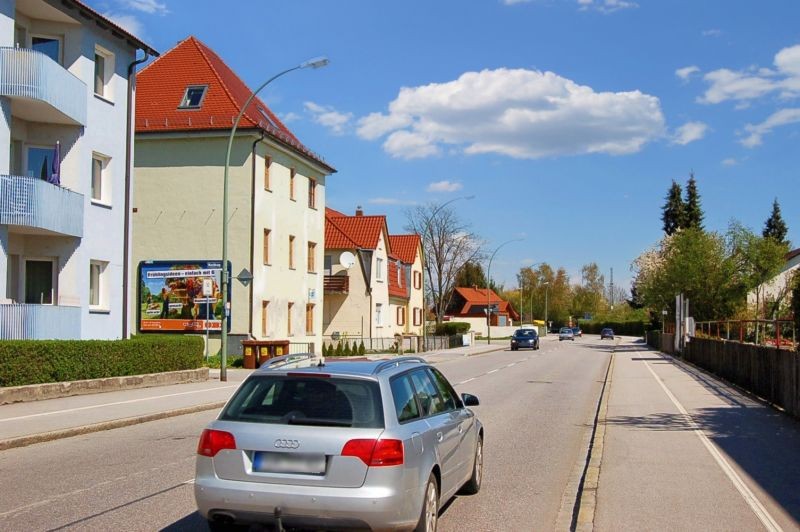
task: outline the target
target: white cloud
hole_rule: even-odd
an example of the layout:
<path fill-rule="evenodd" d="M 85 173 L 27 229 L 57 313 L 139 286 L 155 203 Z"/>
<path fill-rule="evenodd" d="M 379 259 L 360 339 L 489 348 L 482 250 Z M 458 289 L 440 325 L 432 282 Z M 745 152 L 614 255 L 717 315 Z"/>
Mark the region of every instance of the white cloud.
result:
<path fill-rule="evenodd" d="M 513 5 L 523 3 L 528 3 L 532 1 L 533 0 L 502 0 L 502 3 L 506 5 Z"/>
<path fill-rule="evenodd" d="M 638 3 L 628 0 L 577 0 L 581 10 L 593 9 L 605 13 L 611 13 L 619 10 L 639 7 Z"/>
<path fill-rule="evenodd" d="M 522 159 L 594 153 L 618 155 L 637 152 L 648 142 L 664 134 L 664 119 L 658 98 L 637 91 L 621 92 L 595 92 L 591 87 L 579 85 L 554 73 L 531 70 L 503 68 L 464 73 L 457 79 L 449 82 L 402 88 L 396 99 L 390 103 L 388 114 L 374 113 L 360 120 L 359 136 L 371 140 L 389 134 L 383 148 L 394 157 L 417 158 L 440 154 L 443 148 L 455 148 L 468 154 L 489 153 L 500 154 Z"/>
<path fill-rule="evenodd" d="M 110 12 L 107 12 L 102 15 L 110 20 L 132 35 L 139 36 L 143 34 L 144 26 L 142 22 L 134 15 Z"/>
<path fill-rule="evenodd" d="M 292 112 L 288 112 L 280 116 L 281 121 L 284 123 L 288 123 L 295 122 L 301 119 L 301 116 L 296 113 Z"/>
<path fill-rule="evenodd" d="M 333 133 L 337 135 L 343 134 L 353 118 L 353 113 L 343 113 L 336 111 L 333 107 L 320 105 L 313 102 L 305 102 L 304 107 L 312 116 L 315 122 L 329 129 Z"/>
<path fill-rule="evenodd" d="M 718 29 L 709 29 L 707 30 L 703 30 L 702 32 L 702 36 L 707 37 L 719 37 L 722 35 L 722 31 Z"/>
<path fill-rule="evenodd" d="M 156 14 L 163 15 L 169 12 L 165 4 L 161 3 L 156 0 L 122 0 L 120 3 L 129 9 L 142 12 L 149 14 Z"/>
<path fill-rule="evenodd" d="M 449 180 L 443 180 L 441 181 L 433 182 L 429 184 L 426 190 L 429 192 L 453 192 L 461 190 L 463 187 L 462 183 L 447 181 Z"/>
<path fill-rule="evenodd" d="M 693 74 L 700 72 L 699 67 L 692 65 L 675 70 L 676 77 L 677 76 L 686 82 Z"/>
<path fill-rule="evenodd" d="M 735 158 L 727 158 L 723 160 L 722 159 L 721 164 L 724 166 L 728 167 L 735 166 L 739 164 L 739 161 Z"/>
<path fill-rule="evenodd" d="M 708 130 L 709 129 L 708 125 L 702 122 L 695 121 L 693 122 L 688 122 L 677 129 L 673 137 L 672 142 L 674 144 L 685 145 L 703 138 Z"/>
<path fill-rule="evenodd" d="M 777 93 L 782 99 L 790 99 L 800 96 L 800 45 L 795 45 L 781 50 L 775 55 L 774 60 L 775 69 L 753 67 L 743 71 L 739 71 L 723 68 L 707 73 L 703 78 L 710 85 L 703 96 L 697 100 L 702 103 L 715 104 L 730 100 L 736 101 L 740 104 L 744 102 L 762 97 L 772 93 Z"/>
<path fill-rule="evenodd" d="M 748 135 L 739 142 L 746 147 L 752 148 L 762 144 L 762 139 L 763 135 L 770 133 L 774 128 L 795 123 L 800 123 L 800 108 L 792 108 L 790 109 L 783 109 L 776 112 L 771 115 L 763 122 L 759 124 L 748 124 L 744 127 Z"/>
<path fill-rule="evenodd" d="M 384 205 L 407 205 L 411 206 L 419 204 L 417 201 L 411 200 L 406 200 L 397 198 L 378 197 L 374 198 L 370 198 L 367 202 L 371 204 Z"/>

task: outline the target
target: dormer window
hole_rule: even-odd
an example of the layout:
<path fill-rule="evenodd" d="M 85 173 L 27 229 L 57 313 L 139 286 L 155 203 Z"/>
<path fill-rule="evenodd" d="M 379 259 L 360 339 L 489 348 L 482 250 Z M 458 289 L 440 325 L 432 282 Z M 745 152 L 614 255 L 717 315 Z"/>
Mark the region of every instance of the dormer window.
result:
<path fill-rule="evenodd" d="M 195 109 L 200 108 L 208 87 L 206 86 L 189 86 L 187 89 L 179 107 L 181 109 Z"/>

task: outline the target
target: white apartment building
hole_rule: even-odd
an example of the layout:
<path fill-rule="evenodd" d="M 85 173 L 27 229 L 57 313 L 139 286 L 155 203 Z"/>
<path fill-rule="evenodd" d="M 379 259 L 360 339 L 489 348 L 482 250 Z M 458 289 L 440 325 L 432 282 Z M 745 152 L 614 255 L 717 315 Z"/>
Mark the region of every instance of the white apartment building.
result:
<path fill-rule="evenodd" d="M 81 2 L 74 0 L 0 0 L 0 339 L 116 339 L 129 333 L 127 267 L 126 203 L 130 193 L 132 92 L 131 81 L 137 64 L 157 52 Z M 145 52 L 137 62 L 137 50 Z"/>

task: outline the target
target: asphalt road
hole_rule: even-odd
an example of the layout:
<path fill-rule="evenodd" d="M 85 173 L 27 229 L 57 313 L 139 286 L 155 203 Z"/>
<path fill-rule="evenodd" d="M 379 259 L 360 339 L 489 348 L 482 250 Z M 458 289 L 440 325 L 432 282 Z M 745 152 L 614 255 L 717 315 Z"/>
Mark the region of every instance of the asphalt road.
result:
<path fill-rule="evenodd" d="M 456 498 L 448 504 L 439 521 L 442 531 L 483 530 L 553 530 L 565 497 L 568 513 L 574 500 L 574 487 L 567 489 L 585 455 L 584 443 L 598 400 L 611 349 L 586 349 L 587 339 L 567 343 L 544 342 L 540 351 L 503 351 L 471 357 L 441 357 L 436 363 L 459 391 L 478 394 L 482 405 L 475 408 L 486 429 L 485 477 L 482 491 L 477 496 Z M 0 530 L 204 530 L 204 521 L 196 514 L 191 486 L 197 437 L 214 412 L 204 412 L 0 452 Z"/>

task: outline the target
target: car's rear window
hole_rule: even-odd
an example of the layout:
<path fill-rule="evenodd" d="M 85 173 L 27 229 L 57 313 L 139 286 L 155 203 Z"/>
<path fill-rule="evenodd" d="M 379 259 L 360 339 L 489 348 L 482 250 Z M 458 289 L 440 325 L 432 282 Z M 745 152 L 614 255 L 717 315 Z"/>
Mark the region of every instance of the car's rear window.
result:
<path fill-rule="evenodd" d="M 522 330 L 517 330 L 514 334 L 515 337 L 533 337 L 537 336 L 537 334 L 535 330 L 531 329 L 524 329 Z"/>
<path fill-rule="evenodd" d="M 258 375 L 250 378 L 241 386 L 220 416 L 220 420 L 262 423 L 372 428 L 384 428 L 384 423 L 380 392 L 377 382 L 359 379 L 330 377 L 310 377 L 279 375 Z"/>

